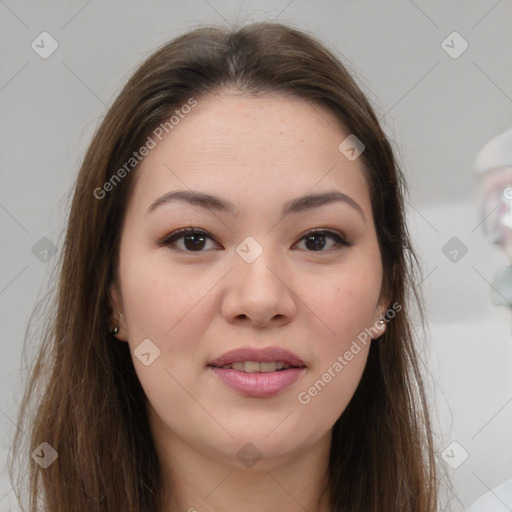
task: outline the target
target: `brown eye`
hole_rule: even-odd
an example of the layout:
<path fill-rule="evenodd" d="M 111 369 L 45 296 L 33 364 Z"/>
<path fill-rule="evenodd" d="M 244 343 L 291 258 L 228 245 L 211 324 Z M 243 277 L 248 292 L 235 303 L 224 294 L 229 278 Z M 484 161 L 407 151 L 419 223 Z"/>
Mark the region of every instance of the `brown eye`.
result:
<path fill-rule="evenodd" d="M 160 246 L 164 246 L 169 247 L 173 250 L 185 252 L 202 252 L 205 247 L 207 239 L 214 240 L 207 233 L 201 230 L 187 228 L 176 231 L 165 237 L 162 241 L 157 244 Z M 183 246 L 178 248 L 176 246 L 178 241 L 183 240 Z"/>
<path fill-rule="evenodd" d="M 337 250 L 342 249 L 340 248 L 354 245 L 347 242 L 339 233 L 328 230 L 314 230 L 316 231 L 311 231 L 302 237 L 300 241 L 305 240 L 306 249 L 310 252 L 328 252 L 323 250 L 326 245 L 326 239 L 330 239 L 334 241 L 334 243 L 330 248 Z"/>

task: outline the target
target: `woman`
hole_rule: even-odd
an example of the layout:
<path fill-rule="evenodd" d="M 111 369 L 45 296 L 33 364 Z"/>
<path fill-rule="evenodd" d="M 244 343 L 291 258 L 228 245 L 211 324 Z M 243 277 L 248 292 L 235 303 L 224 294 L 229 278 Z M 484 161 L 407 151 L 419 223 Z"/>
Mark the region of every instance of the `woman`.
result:
<path fill-rule="evenodd" d="M 256 23 L 234 31 L 212 27 L 198 28 L 161 47 L 138 68 L 107 113 L 86 154 L 76 184 L 61 263 L 57 303 L 22 403 L 20 419 L 30 433 L 30 511 L 35 511 L 38 495 L 48 511 L 188 511 L 272 510 L 428 512 L 436 510 L 437 481 L 432 433 L 413 337 L 410 299 L 420 304 L 415 271 L 416 261 L 404 222 L 404 182 L 390 146 L 367 99 L 342 64 L 318 42 L 300 31 L 277 23 Z M 30 408 L 36 389 L 43 391 L 39 402 Z M 25 458 L 18 435 L 15 454 Z"/>

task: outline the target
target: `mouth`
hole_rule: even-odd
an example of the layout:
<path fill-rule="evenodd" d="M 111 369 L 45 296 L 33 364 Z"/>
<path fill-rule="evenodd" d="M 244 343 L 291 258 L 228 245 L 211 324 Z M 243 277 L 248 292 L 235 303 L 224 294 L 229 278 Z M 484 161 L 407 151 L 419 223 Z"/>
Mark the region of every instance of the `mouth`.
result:
<path fill-rule="evenodd" d="M 221 366 L 209 365 L 215 368 L 230 369 L 240 372 L 251 373 L 269 373 L 285 371 L 291 368 L 305 368 L 305 365 L 297 366 L 288 364 L 282 361 L 267 362 L 251 361 L 242 361 L 238 362 L 235 362 Z"/>
<path fill-rule="evenodd" d="M 305 362 L 298 356 L 290 351 L 280 347 L 271 346 L 269 347 L 261 348 L 245 347 L 232 350 L 227 352 L 208 363 L 208 366 L 223 368 L 229 366 L 237 371 L 256 372 L 267 372 L 283 370 L 289 367 L 306 367 Z"/>
<path fill-rule="evenodd" d="M 264 349 L 243 348 L 228 352 L 208 364 L 209 369 L 226 385 L 231 389 L 246 396 L 262 398 L 273 396 L 292 385 L 304 374 L 306 367 L 304 361 L 294 354 L 284 349 L 277 347 L 269 347 Z"/>

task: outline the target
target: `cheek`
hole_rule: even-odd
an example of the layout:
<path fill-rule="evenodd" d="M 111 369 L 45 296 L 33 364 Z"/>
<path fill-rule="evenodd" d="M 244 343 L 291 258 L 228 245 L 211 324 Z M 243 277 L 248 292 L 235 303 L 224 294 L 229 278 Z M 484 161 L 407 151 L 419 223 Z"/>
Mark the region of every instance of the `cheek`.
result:
<path fill-rule="evenodd" d="M 321 278 L 317 275 L 309 276 L 302 281 L 301 289 L 298 293 L 304 298 L 309 311 L 311 324 L 315 326 L 322 348 L 321 354 L 324 363 L 328 362 L 324 356 L 332 357 L 333 353 L 347 350 L 353 340 L 367 328 L 374 325 L 376 318 L 376 311 L 380 292 L 382 275 L 378 261 L 353 257 L 352 261 Z"/>
<path fill-rule="evenodd" d="M 310 367 L 308 374 L 296 396 L 298 406 L 306 421 L 316 425 L 315 430 L 325 430 L 331 427 L 342 414 L 354 395 L 365 368 L 371 343 L 371 336 L 363 330 L 372 323 L 374 307 L 368 307 L 369 299 L 374 297 L 370 294 L 344 293 L 340 290 L 332 294 L 332 302 L 326 302 L 325 318 L 335 335 L 330 332 L 324 336 L 317 336 L 316 341 L 314 364 Z M 332 304 L 340 304 L 339 310 L 334 313 Z"/>
<path fill-rule="evenodd" d="M 176 337 L 177 332 L 186 337 L 188 330 L 191 326 L 190 318 L 203 318 L 204 306 L 201 300 L 208 288 L 209 279 L 207 275 L 192 267 L 182 268 L 178 271 L 170 271 L 169 264 L 162 255 L 158 258 L 132 252 L 120 267 L 120 272 L 123 277 L 122 283 L 123 295 L 130 344 L 134 344 L 140 338 L 152 338 L 168 345 L 168 340 Z"/>
<path fill-rule="evenodd" d="M 375 326 L 375 313 L 379 295 L 382 276 L 378 265 L 361 259 L 360 263 L 356 263 L 330 275 L 330 279 L 322 284 L 317 278 L 304 282 L 303 288 L 307 303 L 312 312 L 311 319 L 315 326 L 316 342 L 314 363 L 297 397 L 297 401 L 309 417 L 321 419 L 322 426 L 332 426 L 350 402 L 363 374 L 372 340 L 369 328 Z"/>
<path fill-rule="evenodd" d="M 218 309 L 215 303 L 215 285 L 219 280 L 218 272 L 201 270 L 193 265 L 183 266 L 177 271 L 170 268 L 169 258 L 161 252 L 158 256 L 139 253 L 134 249 L 119 268 L 123 277 L 122 286 L 128 333 L 128 340 L 135 369 L 141 384 L 150 402 L 164 416 L 169 413 L 166 409 L 170 403 L 181 410 L 191 406 L 191 397 L 184 389 L 194 389 L 195 380 L 205 366 L 205 354 L 201 347 L 201 342 L 208 337 L 208 330 L 212 322 L 212 317 Z M 153 349 L 158 356 L 147 367 L 136 357 L 142 340 L 150 339 L 155 347 Z"/>
<path fill-rule="evenodd" d="M 183 428 L 182 435 L 186 435 L 190 425 L 202 425 L 208 418 L 192 396 L 199 394 L 194 388 L 194 372 L 203 363 L 199 346 L 210 321 L 211 297 L 205 293 L 217 282 L 213 277 L 192 267 L 182 269 L 178 272 L 171 272 L 166 258 L 153 258 L 133 250 L 120 265 L 124 305 L 128 331 L 128 340 L 136 373 L 147 397 L 158 418 L 165 419 L 165 423 L 178 432 Z M 138 348 L 145 339 L 150 339 L 154 346 L 149 345 L 150 363 L 146 365 L 137 355 Z M 173 410 L 190 411 L 185 417 L 194 418 L 195 421 L 179 420 L 172 414 Z"/>
<path fill-rule="evenodd" d="M 330 358 L 328 363 L 312 369 L 311 375 L 297 395 L 298 407 L 306 421 L 314 422 L 319 430 L 328 430 L 342 414 L 351 400 L 359 383 L 365 367 L 371 342 L 363 343 L 357 342 L 350 344 L 348 349 Z"/>
<path fill-rule="evenodd" d="M 379 290 L 362 286 L 358 283 L 352 286 L 348 283 L 340 282 L 336 287 L 319 295 L 315 303 L 315 313 L 324 321 L 328 336 L 325 339 L 329 345 L 341 349 L 348 342 L 374 323 L 377 300 Z"/>

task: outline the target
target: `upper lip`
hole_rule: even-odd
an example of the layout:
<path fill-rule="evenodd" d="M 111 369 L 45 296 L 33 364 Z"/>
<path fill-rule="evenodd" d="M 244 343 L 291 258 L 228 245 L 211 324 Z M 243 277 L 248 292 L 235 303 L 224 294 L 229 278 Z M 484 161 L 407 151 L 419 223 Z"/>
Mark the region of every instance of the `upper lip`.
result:
<path fill-rule="evenodd" d="M 275 362 L 280 361 L 291 366 L 302 367 L 306 366 L 303 360 L 293 353 L 285 349 L 278 347 L 255 348 L 249 347 L 245 347 L 232 350 L 209 362 L 208 365 L 220 367 L 237 362 L 251 361 L 258 362 Z"/>

